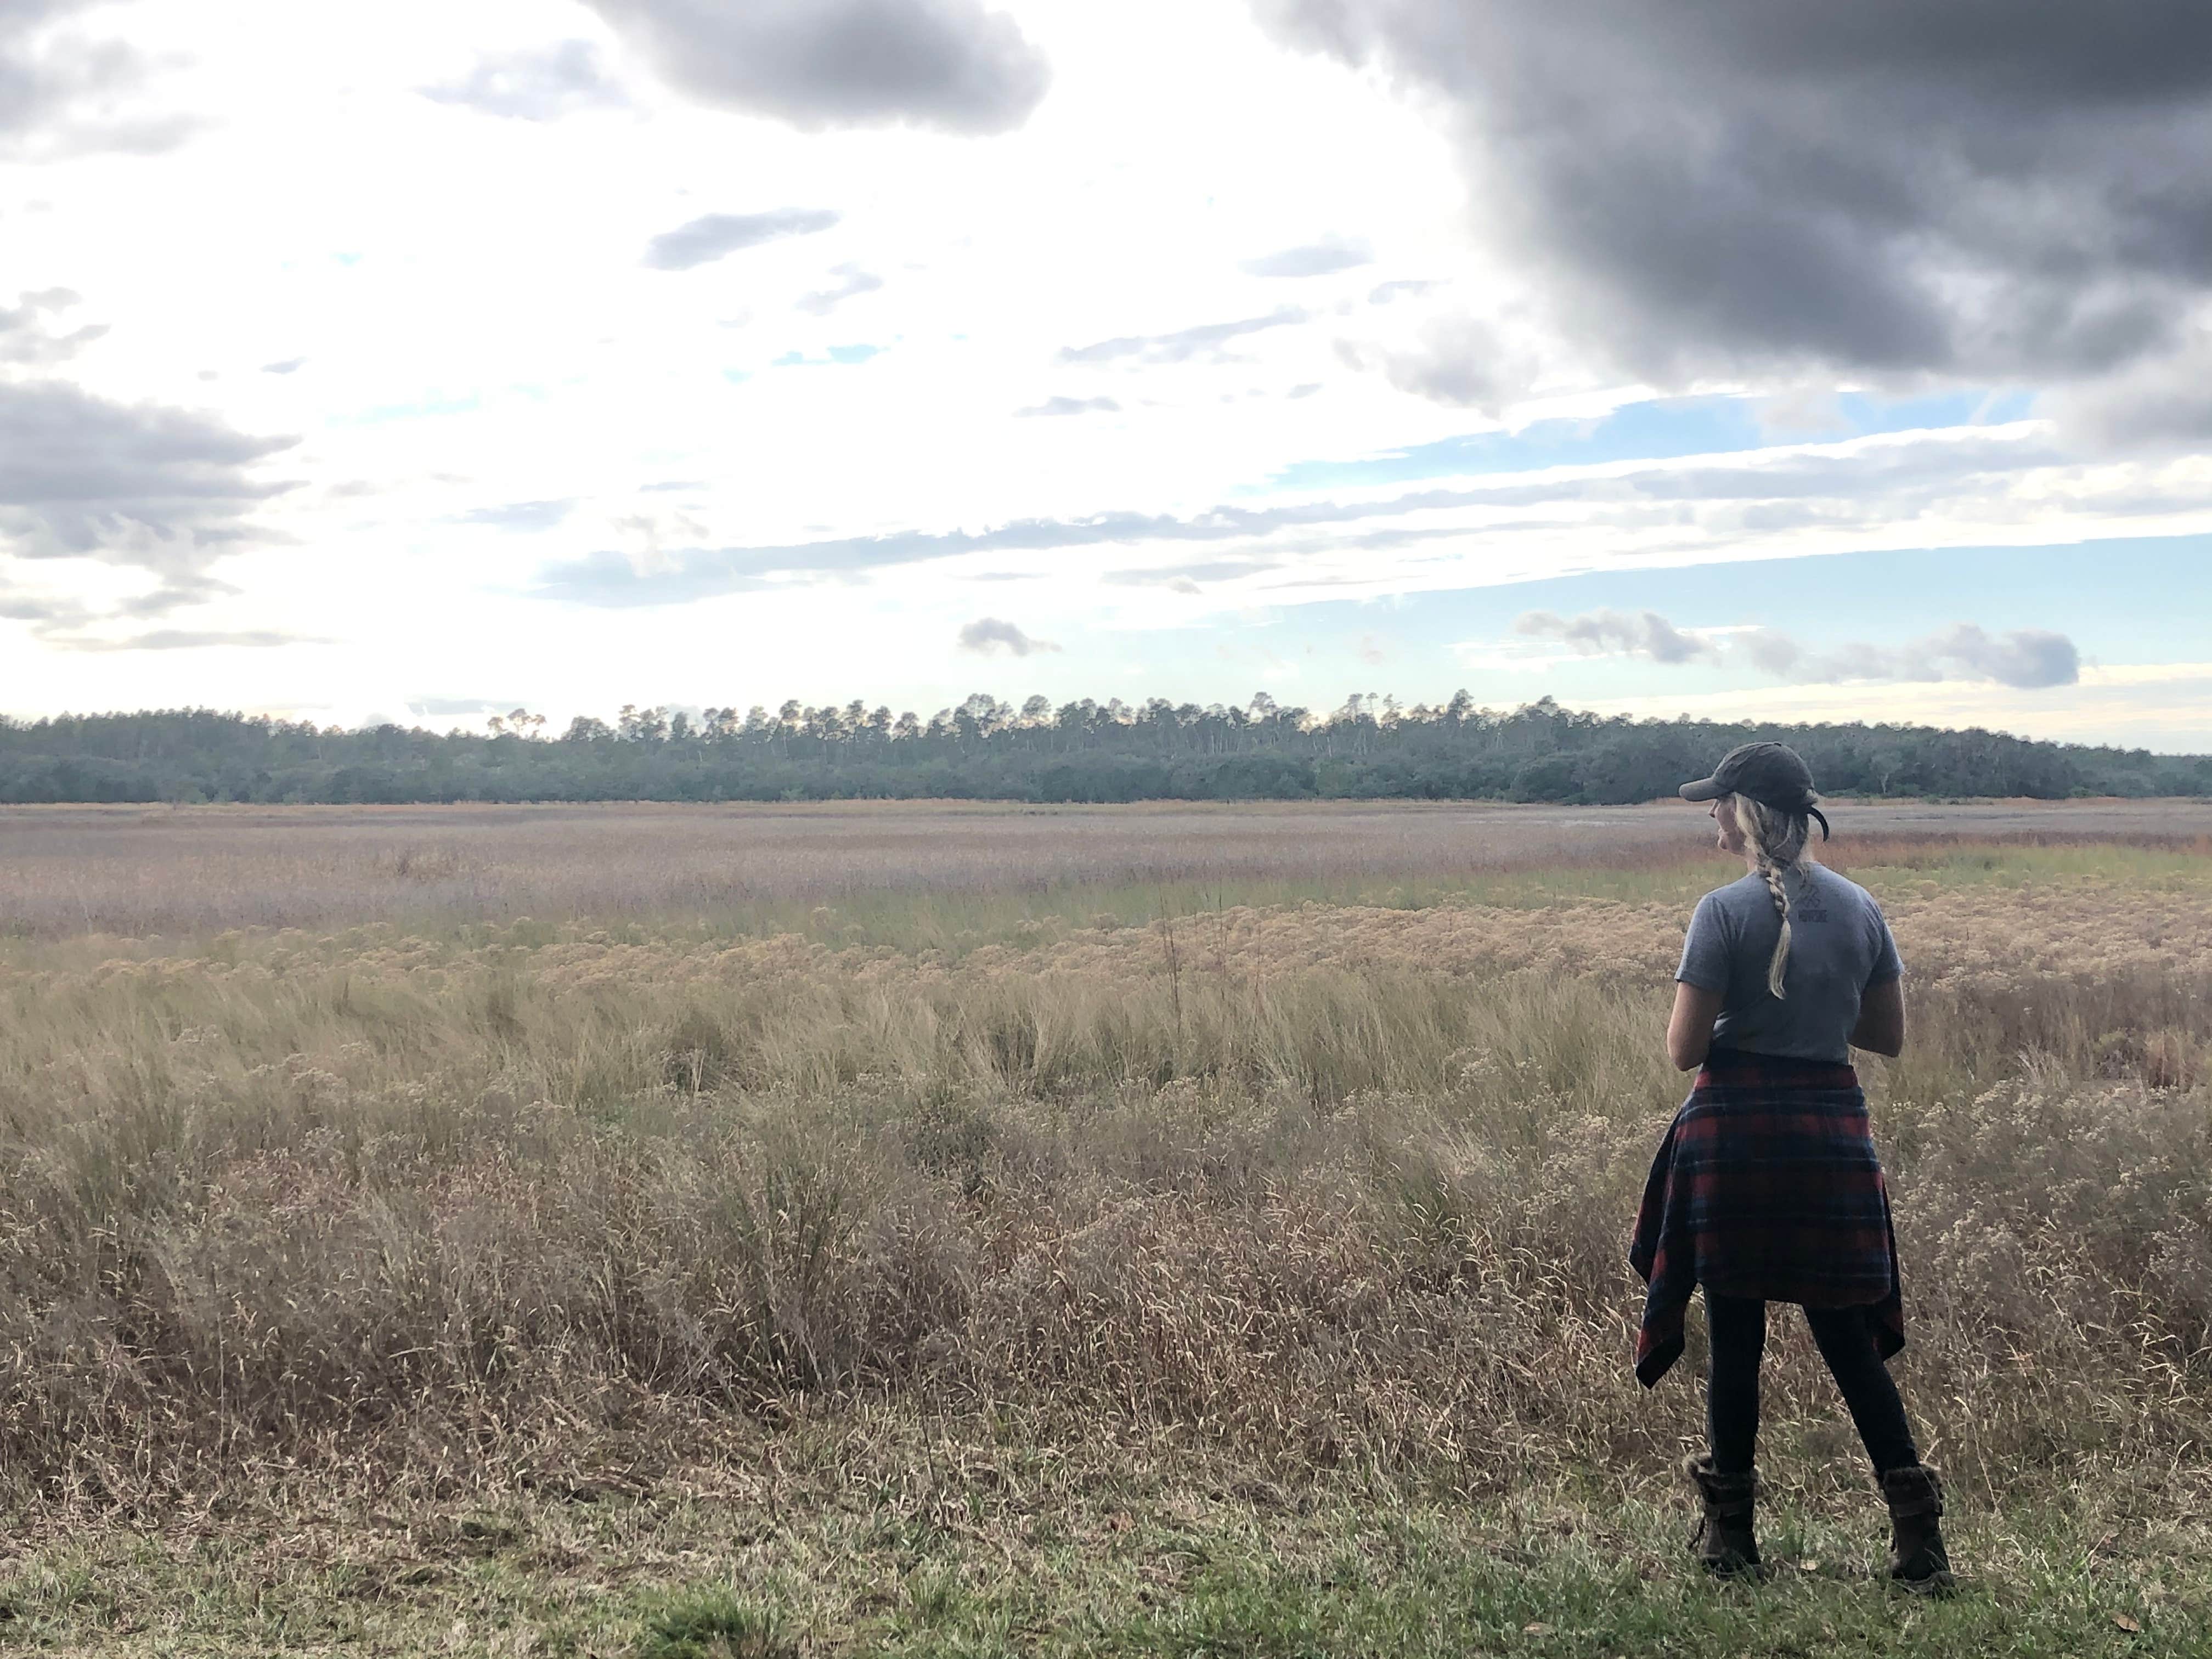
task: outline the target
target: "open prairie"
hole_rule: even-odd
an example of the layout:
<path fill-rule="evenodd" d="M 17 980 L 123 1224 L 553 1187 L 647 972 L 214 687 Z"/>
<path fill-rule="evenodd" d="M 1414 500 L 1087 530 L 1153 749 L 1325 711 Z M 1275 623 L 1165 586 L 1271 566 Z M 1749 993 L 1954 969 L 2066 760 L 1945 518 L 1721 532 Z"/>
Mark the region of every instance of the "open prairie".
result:
<path fill-rule="evenodd" d="M 1640 1292 L 1622 1249 L 1650 1152 L 1682 1090 L 1657 1042 L 1689 905 L 1733 872 L 1689 808 L 1296 807 L 20 811 L 0 814 L 0 1489 L 11 1518 L 0 1643 L 58 1651 L 564 1654 L 2202 1653 L 2212 1603 L 2212 809 L 2159 802 L 2019 806 L 1838 805 L 1830 859 L 1881 899 L 1909 964 L 1911 1045 L 1863 1067 L 1895 1194 L 1911 1340 L 1896 1368 L 1930 1458 L 1947 1470 L 1964 1592 L 1936 1607 L 1884 1597 L 1880 1512 L 1850 1431 L 1801 1325 L 1777 1319 L 1762 1447 L 1770 1583 L 1717 1590 L 1689 1565 L 1677 1462 L 1700 1438 L 1697 1354 L 1649 1395 L 1627 1367 Z"/>
<path fill-rule="evenodd" d="M 17 933 L 173 935 L 229 928 L 567 918 L 701 920 L 729 932 L 802 926 L 814 906 L 838 904 L 854 915 L 885 909 L 904 920 L 940 898 L 952 915 L 971 906 L 1062 907 L 1085 890 L 1149 887 L 1170 908 L 1226 893 L 1289 898 L 1389 886 L 1442 892 L 1482 873 L 1572 867 L 1636 869 L 1678 861 L 1710 837 L 1703 813 L 1675 801 L 1633 809 L 1402 803 L 1149 804 L 1100 807 L 897 801 L 775 806 L 0 807 L 0 926 Z M 1848 845 L 1920 839 L 2182 844 L 2212 836 L 2212 801 L 1837 803 L 1830 814 Z"/>

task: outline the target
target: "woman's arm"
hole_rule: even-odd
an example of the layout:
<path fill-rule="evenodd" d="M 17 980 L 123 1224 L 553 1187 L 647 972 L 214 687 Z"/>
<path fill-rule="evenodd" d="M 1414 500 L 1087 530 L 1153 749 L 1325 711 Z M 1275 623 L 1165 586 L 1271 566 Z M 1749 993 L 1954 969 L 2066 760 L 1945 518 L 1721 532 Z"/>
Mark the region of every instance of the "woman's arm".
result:
<path fill-rule="evenodd" d="M 1849 1040 L 1853 1046 L 1887 1057 L 1895 1057 L 1901 1052 L 1906 1036 L 1906 1022 L 1901 977 L 1891 977 L 1868 987 L 1863 994 L 1859 1018 Z"/>
<path fill-rule="evenodd" d="M 1678 981 L 1674 1003 L 1667 1033 L 1667 1046 L 1669 1060 L 1680 1072 L 1693 1070 L 1704 1062 L 1711 1048 L 1714 1024 L 1722 1010 L 1725 993 Z"/>

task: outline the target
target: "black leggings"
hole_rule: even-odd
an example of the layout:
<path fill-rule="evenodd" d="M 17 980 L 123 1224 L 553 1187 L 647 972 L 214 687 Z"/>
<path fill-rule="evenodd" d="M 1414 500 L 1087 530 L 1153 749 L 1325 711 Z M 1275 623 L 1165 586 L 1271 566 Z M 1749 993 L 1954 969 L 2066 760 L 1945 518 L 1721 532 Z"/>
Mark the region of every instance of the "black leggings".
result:
<path fill-rule="evenodd" d="M 1705 1292 L 1710 1340 L 1707 1405 L 1710 1444 L 1715 1468 L 1719 1473 L 1744 1473 L 1753 1468 L 1759 1423 L 1759 1379 L 1765 1334 L 1765 1302 L 1714 1294 L 1708 1287 Z M 1808 1309 L 1804 1310 L 1814 1340 L 1842 1394 L 1877 1474 L 1918 1463 L 1918 1456 L 1899 1395 L 1875 1346 L 1864 1308 Z"/>

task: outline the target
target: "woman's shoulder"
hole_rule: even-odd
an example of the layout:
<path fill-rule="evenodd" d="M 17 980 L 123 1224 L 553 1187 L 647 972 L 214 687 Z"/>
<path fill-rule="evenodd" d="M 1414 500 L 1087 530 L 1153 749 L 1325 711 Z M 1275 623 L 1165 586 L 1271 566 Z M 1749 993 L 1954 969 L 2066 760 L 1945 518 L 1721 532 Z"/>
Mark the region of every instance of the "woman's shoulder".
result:
<path fill-rule="evenodd" d="M 1753 903 L 1765 904 L 1770 902 L 1762 878 L 1748 873 L 1736 880 L 1711 890 L 1701 899 L 1696 908 L 1698 912 L 1730 909 Z"/>
<path fill-rule="evenodd" d="M 1871 893 L 1863 885 L 1818 862 L 1808 860 L 1801 866 L 1807 876 L 1816 884 L 1826 889 L 1831 895 L 1850 898 L 1870 908 L 1879 909 L 1878 904 Z"/>

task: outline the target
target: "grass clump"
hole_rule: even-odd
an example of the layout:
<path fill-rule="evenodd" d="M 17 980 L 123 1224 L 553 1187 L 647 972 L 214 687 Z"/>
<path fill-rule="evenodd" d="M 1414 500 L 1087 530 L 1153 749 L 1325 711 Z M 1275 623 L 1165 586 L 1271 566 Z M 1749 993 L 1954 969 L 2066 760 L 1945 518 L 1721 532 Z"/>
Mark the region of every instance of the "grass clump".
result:
<path fill-rule="evenodd" d="M 635 1649 L 636 1659 L 797 1659 L 800 1650 L 774 1615 L 724 1592 L 696 1593 L 678 1599 L 647 1620 L 642 1638 Z"/>

